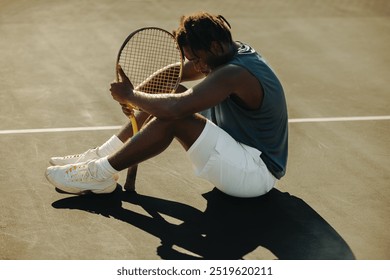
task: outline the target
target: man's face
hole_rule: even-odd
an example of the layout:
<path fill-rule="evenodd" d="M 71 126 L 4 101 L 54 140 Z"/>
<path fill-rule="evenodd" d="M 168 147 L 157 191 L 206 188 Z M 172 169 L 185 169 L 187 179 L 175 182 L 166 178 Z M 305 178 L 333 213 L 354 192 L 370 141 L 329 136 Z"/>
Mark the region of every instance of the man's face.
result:
<path fill-rule="evenodd" d="M 184 56 L 190 61 L 194 64 L 195 68 L 197 71 L 202 73 L 207 76 L 211 71 L 213 69 L 209 66 L 208 62 L 212 54 L 206 51 L 200 50 L 195 53 L 197 54 L 194 53 L 190 47 L 186 46 L 184 47 L 183 48 Z"/>
<path fill-rule="evenodd" d="M 236 46 L 228 44 L 219 44 L 213 42 L 212 46 L 210 51 L 202 50 L 196 50 L 194 54 L 192 49 L 188 46 L 183 47 L 183 51 L 185 56 L 188 60 L 193 62 L 197 71 L 202 73 L 205 75 L 207 75 L 212 71 L 218 67 L 227 63 L 233 56 L 235 52 Z"/>

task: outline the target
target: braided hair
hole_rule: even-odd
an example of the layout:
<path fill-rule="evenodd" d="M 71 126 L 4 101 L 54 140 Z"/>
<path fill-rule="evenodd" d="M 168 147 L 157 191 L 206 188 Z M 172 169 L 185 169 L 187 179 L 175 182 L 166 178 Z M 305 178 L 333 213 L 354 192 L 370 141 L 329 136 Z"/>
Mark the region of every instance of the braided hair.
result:
<path fill-rule="evenodd" d="M 182 16 L 180 20 L 180 24 L 177 30 L 173 32 L 174 35 L 182 51 L 184 47 L 190 47 L 195 56 L 197 51 L 202 50 L 207 51 L 215 55 L 212 49 L 212 42 L 216 42 L 222 51 L 223 49 L 223 44 L 231 45 L 233 42 L 230 30 L 230 25 L 222 15 L 214 15 L 205 12 L 201 12 L 187 16 Z"/>

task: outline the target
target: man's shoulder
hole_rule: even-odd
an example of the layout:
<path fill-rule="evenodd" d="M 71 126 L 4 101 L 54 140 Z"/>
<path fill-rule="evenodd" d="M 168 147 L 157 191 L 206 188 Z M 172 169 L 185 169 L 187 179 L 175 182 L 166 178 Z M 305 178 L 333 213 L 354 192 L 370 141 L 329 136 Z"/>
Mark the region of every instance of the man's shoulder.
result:
<path fill-rule="evenodd" d="M 223 79 L 226 83 L 231 82 L 234 80 L 238 80 L 243 79 L 248 72 L 245 67 L 242 66 L 237 64 L 232 63 L 228 63 L 226 64 L 221 66 L 214 71 L 214 75 L 219 77 Z"/>

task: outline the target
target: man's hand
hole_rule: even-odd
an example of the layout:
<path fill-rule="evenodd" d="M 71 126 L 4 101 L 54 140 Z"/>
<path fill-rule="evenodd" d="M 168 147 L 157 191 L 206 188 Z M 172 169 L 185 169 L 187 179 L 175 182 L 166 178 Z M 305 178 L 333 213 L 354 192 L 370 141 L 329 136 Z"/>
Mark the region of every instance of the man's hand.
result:
<path fill-rule="evenodd" d="M 131 106 L 130 104 L 120 104 L 122 108 L 122 112 L 128 117 L 129 117 L 134 114 L 134 110 Z"/>
<path fill-rule="evenodd" d="M 129 104 L 131 100 L 131 98 L 133 94 L 133 88 L 134 88 L 132 84 L 120 66 L 119 64 L 118 67 L 118 72 L 120 77 L 120 81 L 116 81 L 112 83 L 111 84 L 110 92 L 114 100 L 118 101 L 122 106 L 125 104 Z"/>

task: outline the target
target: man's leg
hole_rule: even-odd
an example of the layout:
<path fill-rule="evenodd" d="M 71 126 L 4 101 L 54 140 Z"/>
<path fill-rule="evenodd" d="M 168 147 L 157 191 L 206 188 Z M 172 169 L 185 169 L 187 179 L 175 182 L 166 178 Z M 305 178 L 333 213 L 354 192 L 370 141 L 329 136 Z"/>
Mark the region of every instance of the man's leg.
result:
<path fill-rule="evenodd" d="M 118 131 L 117 136 L 120 140 L 124 143 L 133 136 L 133 130 L 131 122 L 130 121 L 127 123 Z M 138 112 L 138 110 L 135 114 L 137 122 L 137 124 L 139 128 L 143 126 L 144 122 L 148 119 L 149 116 L 150 115 L 144 112 Z"/>
<path fill-rule="evenodd" d="M 134 192 L 135 190 L 135 185 L 138 167 L 138 164 L 131 166 L 128 169 L 126 178 L 124 186 L 123 186 L 126 191 L 129 191 Z M 122 129 L 118 134 L 118 138 L 124 143 L 133 136 L 133 130 L 130 122 L 129 124 Z M 148 114 L 142 112 L 137 115 L 137 119 L 138 127 L 142 127 L 146 125 L 146 123 L 150 121 L 152 117 Z"/>
<path fill-rule="evenodd" d="M 118 171 L 120 171 L 153 157 L 165 150 L 175 137 L 179 141 L 185 150 L 189 149 L 199 136 L 203 130 L 206 123 L 206 119 L 200 115 L 196 114 L 183 119 L 175 120 L 162 120 L 155 118 L 148 123 L 118 151 L 107 158 L 112 167 Z"/>

